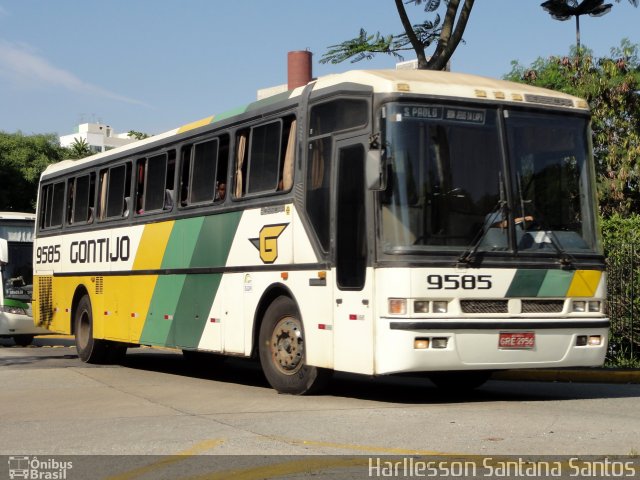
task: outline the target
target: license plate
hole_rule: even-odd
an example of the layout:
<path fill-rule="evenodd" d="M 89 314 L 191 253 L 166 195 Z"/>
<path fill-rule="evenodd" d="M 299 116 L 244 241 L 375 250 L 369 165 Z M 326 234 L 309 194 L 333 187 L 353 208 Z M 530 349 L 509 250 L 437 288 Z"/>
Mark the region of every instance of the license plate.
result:
<path fill-rule="evenodd" d="M 499 343 L 498 345 L 499 349 L 533 349 L 535 346 L 535 332 L 499 332 Z"/>

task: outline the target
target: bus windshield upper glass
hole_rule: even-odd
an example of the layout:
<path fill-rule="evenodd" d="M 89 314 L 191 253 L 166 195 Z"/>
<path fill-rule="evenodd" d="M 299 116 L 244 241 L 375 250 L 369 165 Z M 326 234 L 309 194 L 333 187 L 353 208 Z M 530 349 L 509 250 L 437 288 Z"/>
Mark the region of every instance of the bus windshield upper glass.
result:
<path fill-rule="evenodd" d="M 383 122 L 387 153 L 387 188 L 381 195 L 381 232 L 384 253 L 417 253 L 435 251 L 463 252 L 470 249 L 487 252 L 506 251 L 540 252 L 553 255 L 559 252 L 595 253 L 597 246 L 593 214 L 593 182 L 589 167 L 588 121 L 587 117 L 505 111 L 503 128 L 498 109 L 445 105 L 420 105 L 393 103 L 384 107 Z M 506 162 L 500 131 L 506 131 Z"/>

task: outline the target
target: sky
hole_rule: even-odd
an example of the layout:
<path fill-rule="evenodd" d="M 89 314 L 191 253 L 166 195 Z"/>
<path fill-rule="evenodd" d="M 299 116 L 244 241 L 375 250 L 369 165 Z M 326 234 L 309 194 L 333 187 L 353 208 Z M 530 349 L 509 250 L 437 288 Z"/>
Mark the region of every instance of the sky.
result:
<path fill-rule="evenodd" d="M 403 32 L 393 0 L 182 0 L 113 0 L 100 2 L 83 0 L 0 0 L 0 131 L 8 132 L 73 134 L 79 123 L 98 122 L 111 126 L 115 132 L 138 131 L 154 135 L 254 101 L 258 89 L 287 83 L 287 51 L 306 50 L 313 52 L 313 75 L 318 76 L 354 69 L 394 68 L 396 59 L 383 55 L 369 61 L 329 65 L 318 62 L 329 46 L 357 36 L 359 29 L 386 34 Z M 567 54 L 576 41 L 575 19 L 563 22 L 552 19 L 540 6 L 541 0 L 476 0 L 465 34 L 451 62 L 452 70 L 499 78 L 510 72 L 513 59 L 526 66 L 538 58 Z M 640 10 L 624 0 L 618 3 L 613 2 L 611 13 L 601 18 L 580 17 L 581 45 L 591 48 L 596 56 L 605 56 L 625 38 L 640 45 Z M 414 24 L 428 18 L 421 7 L 406 5 Z M 406 61 L 414 58 L 408 51 Z"/>

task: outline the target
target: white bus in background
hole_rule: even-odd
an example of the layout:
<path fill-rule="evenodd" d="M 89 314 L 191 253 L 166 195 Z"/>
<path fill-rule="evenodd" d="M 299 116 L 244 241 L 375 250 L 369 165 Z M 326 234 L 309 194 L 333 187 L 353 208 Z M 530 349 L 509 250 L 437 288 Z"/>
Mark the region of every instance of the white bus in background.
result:
<path fill-rule="evenodd" d="M 35 215 L 29 213 L 7 212 L 0 212 L 0 277 L 2 285 L 0 292 L 0 338 L 12 337 L 16 344 L 24 346 L 31 344 L 35 335 L 51 333 L 46 330 L 35 326 L 33 321 L 31 306 L 32 299 L 33 271 L 32 261 L 33 253 L 33 235 Z"/>

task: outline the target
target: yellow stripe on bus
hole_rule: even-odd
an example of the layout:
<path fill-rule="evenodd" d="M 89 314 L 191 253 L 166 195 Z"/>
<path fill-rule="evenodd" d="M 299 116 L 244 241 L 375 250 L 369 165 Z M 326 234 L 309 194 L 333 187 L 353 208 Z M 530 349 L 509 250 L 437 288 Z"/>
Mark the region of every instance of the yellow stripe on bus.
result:
<path fill-rule="evenodd" d="M 600 282 L 602 274 L 602 271 L 590 270 L 576 270 L 567 294 L 568 297 L 590 297 L 594 296 Z"/>
<path fill-rule="evenodd" d="M 133 270 L 139 270 L 156 269 L 160 268 L 168 240 L 174 225 L 174 221 L 150 224 L 145 226 L 133 266 Z"/>
<path fill-rule="evenodd" d="M 178 133 L 182 133 L 202 126 L 209 125 L 212 121 L 214 117 L 213 116 L 209 116 L 209 117 L 187 124 L 183 126 L 178 129 Z"/>

